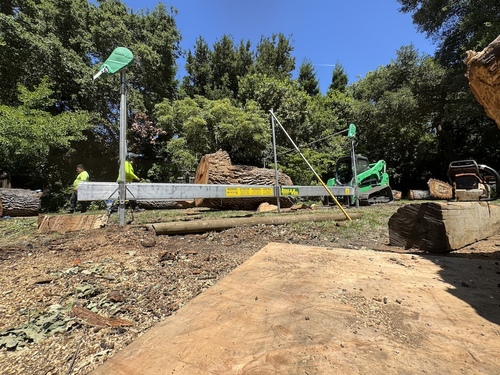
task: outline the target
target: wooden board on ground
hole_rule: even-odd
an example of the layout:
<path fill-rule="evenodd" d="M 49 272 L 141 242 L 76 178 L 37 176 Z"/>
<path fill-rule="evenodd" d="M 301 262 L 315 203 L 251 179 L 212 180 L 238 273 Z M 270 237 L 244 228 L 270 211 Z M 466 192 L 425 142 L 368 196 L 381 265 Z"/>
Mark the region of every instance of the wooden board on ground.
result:
<path fill-rule="evenodd" d="M 38 233 L 49 233 L 54 232 L 63 233 L 77 231 L 81 230 L 96 229 L 100 228 L 106 225 L 108 220 L 108 215 L 58 215 L 56 216 L 40 215 L 38 222 Z"/>
<path fill-rule="evenodd" d="M 424 203 L 403 205 L 389 220 L 389 241 L 391 245 L 407 248 L 417 248 L 424 251 L 438 253 L 445 253 L 450 252 L 497 234 L 500 227 L 500 207 L 486 202 L 448 202 L 444 203 Z"/>
<path fill-rule="evenodd" d="M 497 329 L 500 323 L 497 266 L 493 260 L 468 259 L 430 255 L 393 254 L 364 250 L 351 250 L 271 243 L 265 247 L 219 282 L 189 302 L 175 314 L 151 329 L 94 371 L 92 375 L 143 375 L 174 374 L 178 375 L 217 374 L 420 374 L 493 374 L 498 372 L 498 355 L 500 348 Z"/>

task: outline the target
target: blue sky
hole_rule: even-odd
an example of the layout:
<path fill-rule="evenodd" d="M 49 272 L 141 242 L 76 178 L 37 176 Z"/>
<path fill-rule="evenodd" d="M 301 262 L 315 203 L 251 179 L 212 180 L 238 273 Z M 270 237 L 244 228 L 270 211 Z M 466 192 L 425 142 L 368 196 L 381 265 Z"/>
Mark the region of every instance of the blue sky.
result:
<path fill-rule="evenodd" d="M 343 66 L 349 78 L 349 83 L 354 82 L 380 66 L 389 64 L 396 56 L 396 52 L 401 46 L 413 44 L 419 52 L 433 55 L 435 47 L 431 41 L 426 39 L 424 34 L 418 33 L 409 15 L 398 12 L 400 5 L 396 0 L 265 0 L 171 0 L 161 2 L 168 7 L 172 6 L 177 9 L 176 24 L 182 35 L 181 48 L 193 50 L 196 38 L 201 35 L 210 47 L 225 34 L 232 36 L 236 44 L 243 40 L 250 40 L 254 50 L 262 36 L 271 37 L 273 33 L 282 33 L 291 40 L 294 47 L 292 54 L 296 60 L 296 69 L 306 58 L 314 65 L 322 93 L 326 91 L 331 81 L 333 66 L 338 62 Z M 135 11 L 152 9 L 161 1 L 155 0 L 121 0 L 125 5 Z M 185 74 L 183 60 L 179 60 L 179 78 Z"/>

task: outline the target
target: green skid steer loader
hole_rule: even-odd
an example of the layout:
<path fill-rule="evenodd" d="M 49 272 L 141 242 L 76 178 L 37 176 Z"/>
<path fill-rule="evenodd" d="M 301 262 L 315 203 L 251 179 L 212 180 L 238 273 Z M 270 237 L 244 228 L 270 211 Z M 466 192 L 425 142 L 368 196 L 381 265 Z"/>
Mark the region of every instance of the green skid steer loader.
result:
<path fill-rule="evenodd" d="M 345 205 L 354 205 L 358 199 L 360 205 L 369 205 L 383 203 L 388 203 L 393 201 L 393 193 L 389 183 L 389 176 L 386 171 L 386 164 L 384 160 L 380 160 L 375 163 L 370 163 L 367 157 L 356 155 L 356 166 L 352 162 L 352 157 L 348 156 L 342 157 L 337 160 L 336 165 L 335 177 L 328 180 L 326 186 L 346 186 L 357 189 L 354 196 L 344 196 L 339 198 Z M 328 196 L 322 201 L 327 205 L 334 204 Z M 353 178 L 353 169 L 357 174 L 356 179 Z"/>

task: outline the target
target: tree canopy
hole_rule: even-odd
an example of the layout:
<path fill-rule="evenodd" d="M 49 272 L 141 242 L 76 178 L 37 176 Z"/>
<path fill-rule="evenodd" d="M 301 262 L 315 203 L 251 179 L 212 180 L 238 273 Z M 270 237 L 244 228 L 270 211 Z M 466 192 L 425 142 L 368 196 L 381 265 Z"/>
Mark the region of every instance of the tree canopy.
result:
<path fill-rule="evenodd" d="M 355 123 L 358 128 L 356 150 L 373 160 L 386 159 L 393 187 L 402 190 L 421 186 L 429 177 L 445 178 L 448 162 L 470 157 L 499 169 L 499 131 L 472 96 L 465 77 L 464 52 L 469 49 L 481 50 L 500 33 L 500 5 L 494 0 L 463 1 L 399 0 L 401 11 L 412 14 L 415 26 L 438 44 L 436 56 L 421 55 L 412 45 L 402 46 L 389 64 L 377 67 L 363 78 L 351 83 L 340 61 L 334 66 L 328 90 L 322 94 L 312 60 L 305 59 L 297 68 L 292 38 L 279 33 L 261 37 L 255 44 L 249 40 L 235 41 L 231 35 L 223 35 L 211 45 L 201 35 L 187 52 L 180 49 L 182 33 L 176 26 L 177 10 L 159 3 L 153 10 L 134 12 L 118 0 L 17 0 L 0 2 L 0 168 L 11 175 L 15 187 L 41 188 L 62 191 L 74 178 L 74 165 L 84 162 L 94 181 L 115 181 L 117 173 L 120 90 L 120 75 L 104 75 L 93 81 L 92 76 L 116 47 L 124 45 L 134 53 L 134 61 L 127 69 L 128 149 L 145 156 L 136 166 L 138 173 L 154 182 L 172 182 L 192 175 L 201 156 L 224 148 L 235 163 L 269 167 L 273 164 L 270 110 L 276 115 L 289 135 L 325 179 L 331 177 L 335 159 L 349 152 L 349 143 L 345 134 L 348 124 Z M 297 184 L 318 183 L 282 130 L 277 129 L 278 166 Z M 186 76 L 177 78 L 177 60 L 184 56 Z"/>

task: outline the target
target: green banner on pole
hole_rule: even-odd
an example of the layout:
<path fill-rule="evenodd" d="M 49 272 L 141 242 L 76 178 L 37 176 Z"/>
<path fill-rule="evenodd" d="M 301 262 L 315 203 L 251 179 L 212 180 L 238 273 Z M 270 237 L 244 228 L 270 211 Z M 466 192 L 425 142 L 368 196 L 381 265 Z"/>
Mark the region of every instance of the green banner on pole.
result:
<path fill-rule="evenodd" d="M 94 80 L 102 74 L 105 73 L 110 74 L 114 74 L 125 68 L 130 65 L 133 61 L 134 56 L 130 50 L 124 47 L 117 47 L 111 54 L 105 62 L 100 66 L 99 71 L 94 77 Z"/>
<path fill-rule="evenodd" d="M 355 125 L 351 123 L 349 126 L 348 131 L 348 137 L 350 138 L 354 138 L 356 134 L 356 127 Z"/>

